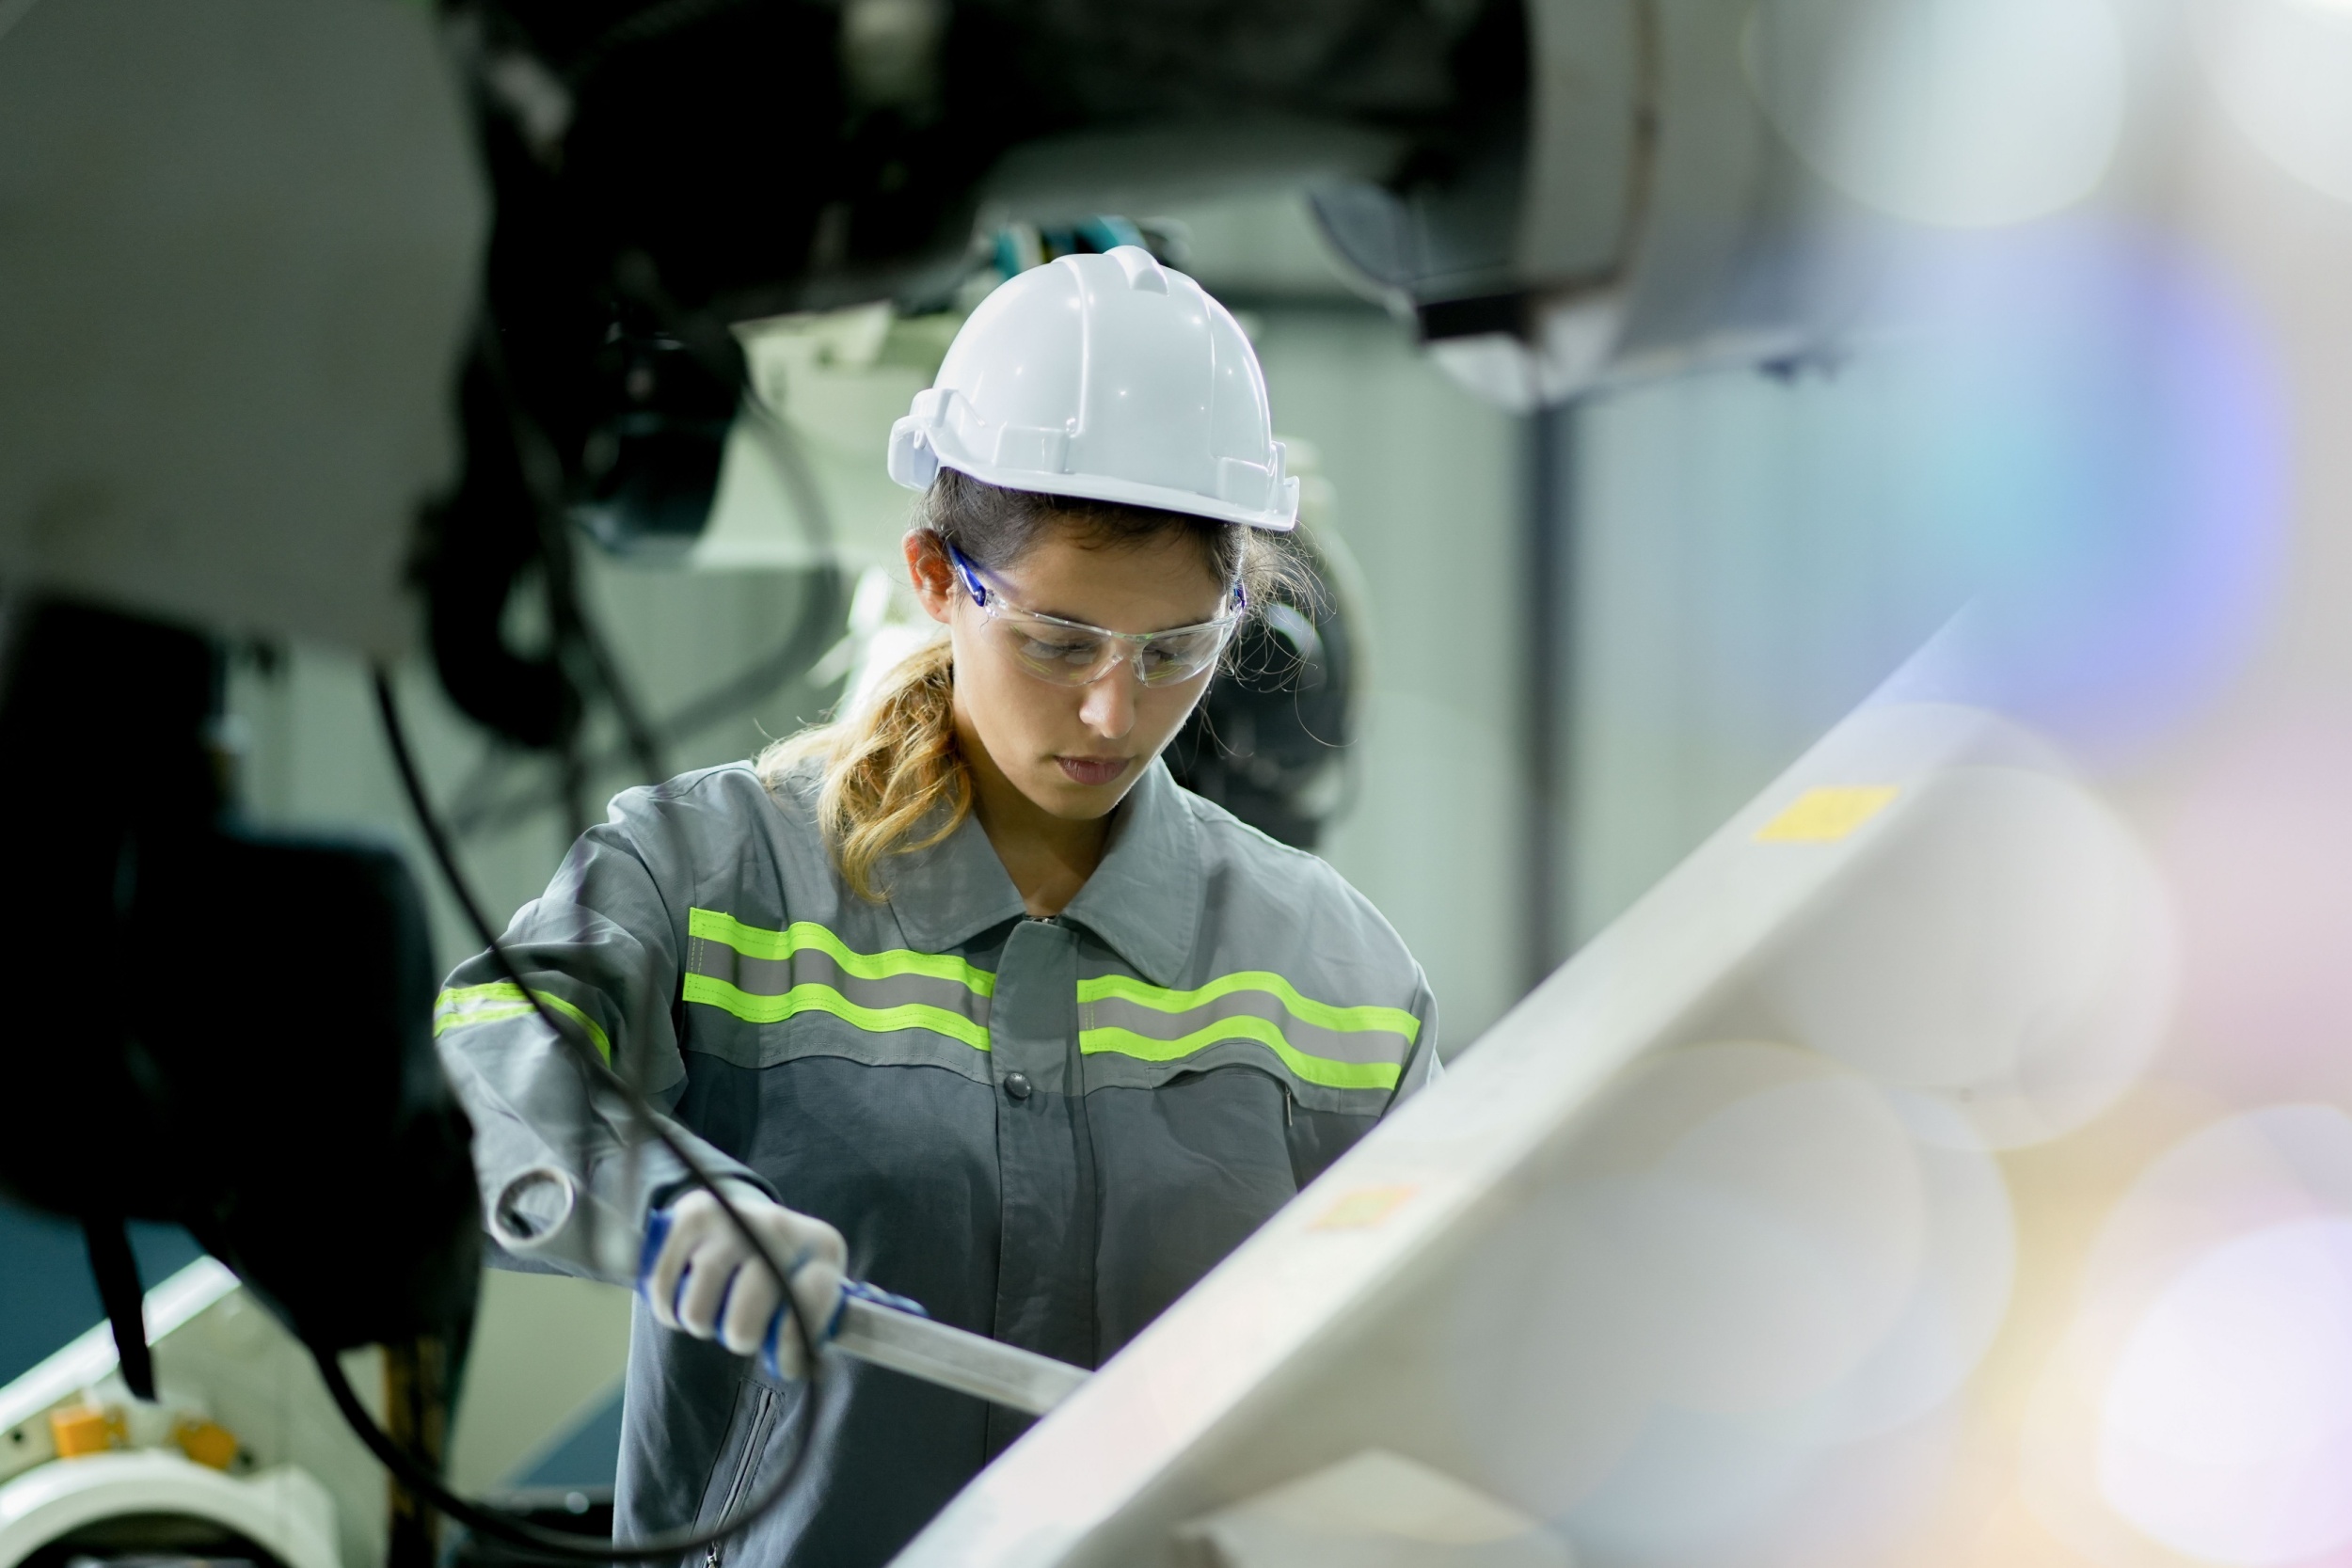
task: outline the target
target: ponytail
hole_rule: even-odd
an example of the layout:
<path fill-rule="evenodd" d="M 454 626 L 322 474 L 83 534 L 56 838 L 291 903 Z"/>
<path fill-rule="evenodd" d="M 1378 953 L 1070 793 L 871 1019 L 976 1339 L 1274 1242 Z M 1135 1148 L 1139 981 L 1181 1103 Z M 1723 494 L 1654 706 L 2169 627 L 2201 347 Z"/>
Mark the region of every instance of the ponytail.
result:
<path fill-rule="evenodd" d="M 860 897 L 878 903 L 887 897 L 877 876 L 884 857 L 929 848 L 951 835 L 971 812 L 974 792 L 956 741 L 952 717 L 952 649 L 944 639 L 906 657 L 886 675 L 876 693 L 851 716 L 770 744 L 755 760 L 756 772 L 771 793 L 780 793 L 787 774 L 807 758 L 820 759 L 824 774 L 818 800 L 818 818 L 844 879 Z"/>

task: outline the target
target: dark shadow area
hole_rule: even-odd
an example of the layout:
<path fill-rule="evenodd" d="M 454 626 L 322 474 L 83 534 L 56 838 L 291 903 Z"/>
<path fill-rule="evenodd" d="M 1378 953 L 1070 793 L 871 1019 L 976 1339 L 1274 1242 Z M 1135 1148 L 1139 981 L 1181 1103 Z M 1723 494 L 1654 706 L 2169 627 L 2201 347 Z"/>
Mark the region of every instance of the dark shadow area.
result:
<path fill-rule="evenodd" d="M 0 1383 L 10 1382 L 103 1318 L 82 1232 L 74 1222 L 0 1202 Z M 135 1222 L 129 1228 L 143 1287 L 151 1289 L 203 1254 L 187 1231 L 175 1225 Z"/>

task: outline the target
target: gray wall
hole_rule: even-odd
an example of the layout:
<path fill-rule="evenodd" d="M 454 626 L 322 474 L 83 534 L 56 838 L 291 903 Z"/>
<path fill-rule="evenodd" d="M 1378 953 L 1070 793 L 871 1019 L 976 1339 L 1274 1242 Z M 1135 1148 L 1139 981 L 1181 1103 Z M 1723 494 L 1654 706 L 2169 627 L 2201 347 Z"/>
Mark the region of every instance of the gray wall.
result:
<path fill-rule="evenodd" d="M 1571 694 L 1558 816 L 1565 825 L 1562 925 L 1577 942 L 1595 935 L 1875 687 L 1960 606 L 1962 594 L 1902 525 L 1901 489 L 1883 459 L 1895 372 L 1865 360 L 1788 379 L 1734 369 L 1614 392 L 1569 413 L 1571 455 L 1555 507 L 1571 534 L 1565 683 Z"/>
<path fill-rule="evenodd" d="M 1313 441 L 1336 492 L 1337 531 L 1359 565 L 1366 593 L 1368 673 L 1349 807 L 1323 846 L 1327 858 L 1390 917 L 1427 972 L 1439 1004 L 1447 1052 L 1464 1049 L 1524 990 L 1518 927 L 1524 873 L 1518 847 L 1526 793 L 1521 740 L 1524 682 L 1520 581 L 1526 466 L 1523 421 L 1478 403 L 1421 356 L 1404 328 L 1371 309 L 1269 309 L 1254 316 L 1279 431 Z"/>

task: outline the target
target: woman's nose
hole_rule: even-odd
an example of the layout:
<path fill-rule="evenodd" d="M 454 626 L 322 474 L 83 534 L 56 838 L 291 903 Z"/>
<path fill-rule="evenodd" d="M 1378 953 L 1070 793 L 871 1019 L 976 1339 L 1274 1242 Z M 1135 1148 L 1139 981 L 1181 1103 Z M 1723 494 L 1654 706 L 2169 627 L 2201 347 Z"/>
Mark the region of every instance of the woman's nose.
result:
<path fill-rule="evenodd" d="M 1121 739 L 1132 729 L 1136 720 L 1135 683 L 1132 667 L 1123 660 L 1107 674 L 1086 687 L 1080 717 L 1091 731 L 1110 740 Z"/>

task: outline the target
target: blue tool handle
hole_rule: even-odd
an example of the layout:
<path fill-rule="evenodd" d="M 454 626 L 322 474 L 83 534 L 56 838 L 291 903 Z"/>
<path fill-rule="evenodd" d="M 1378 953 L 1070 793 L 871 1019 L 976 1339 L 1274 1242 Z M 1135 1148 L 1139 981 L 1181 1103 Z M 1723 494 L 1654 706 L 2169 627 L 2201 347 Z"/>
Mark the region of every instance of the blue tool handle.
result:
<path fill-rule="evenodd" d="M 636 1275 L 637 1292 L 650 1302 L 648 1288 L 653 1268 L 674 1225 L 674 1216 L 666 1207 L 653 1211 L 648 1217 Z"/>
<path fill-rule="evenodd" d="M 844 1278 L 841 1298 L 833 1316 L 817 1338 L 820 1344 L 833 1337 L 851 1297 L 881 1307 L 926 1319 L 929 1311 L 917 1301 L 886 1291 L 864 1281 Z M 637 1272 L 637 1292 L 650 1302 L 649 1286 L 654 1265 L 674 1226 L 674 1216 L 668 1208 L 655 1210 L 648 1217 Z M 771 1375 L 782 1379 L 778 1354 L 787 1324 L 787 1309 L 780 1307 L 769 1324 L 760 1354 L 761 1363 Z"/>
<path fill-rule="evenodd" d="M 841 1316 L 851 1297 L 913 1316 L 929 1319 L 930 1315 L 923 1305 L 914 1299 L 888 1291 L 865 1281 L 845 1279 L 842 1286 L 843 1299 L 827 1328 L 826 1337 L 830 1338 L 838 1328 Z"/>

